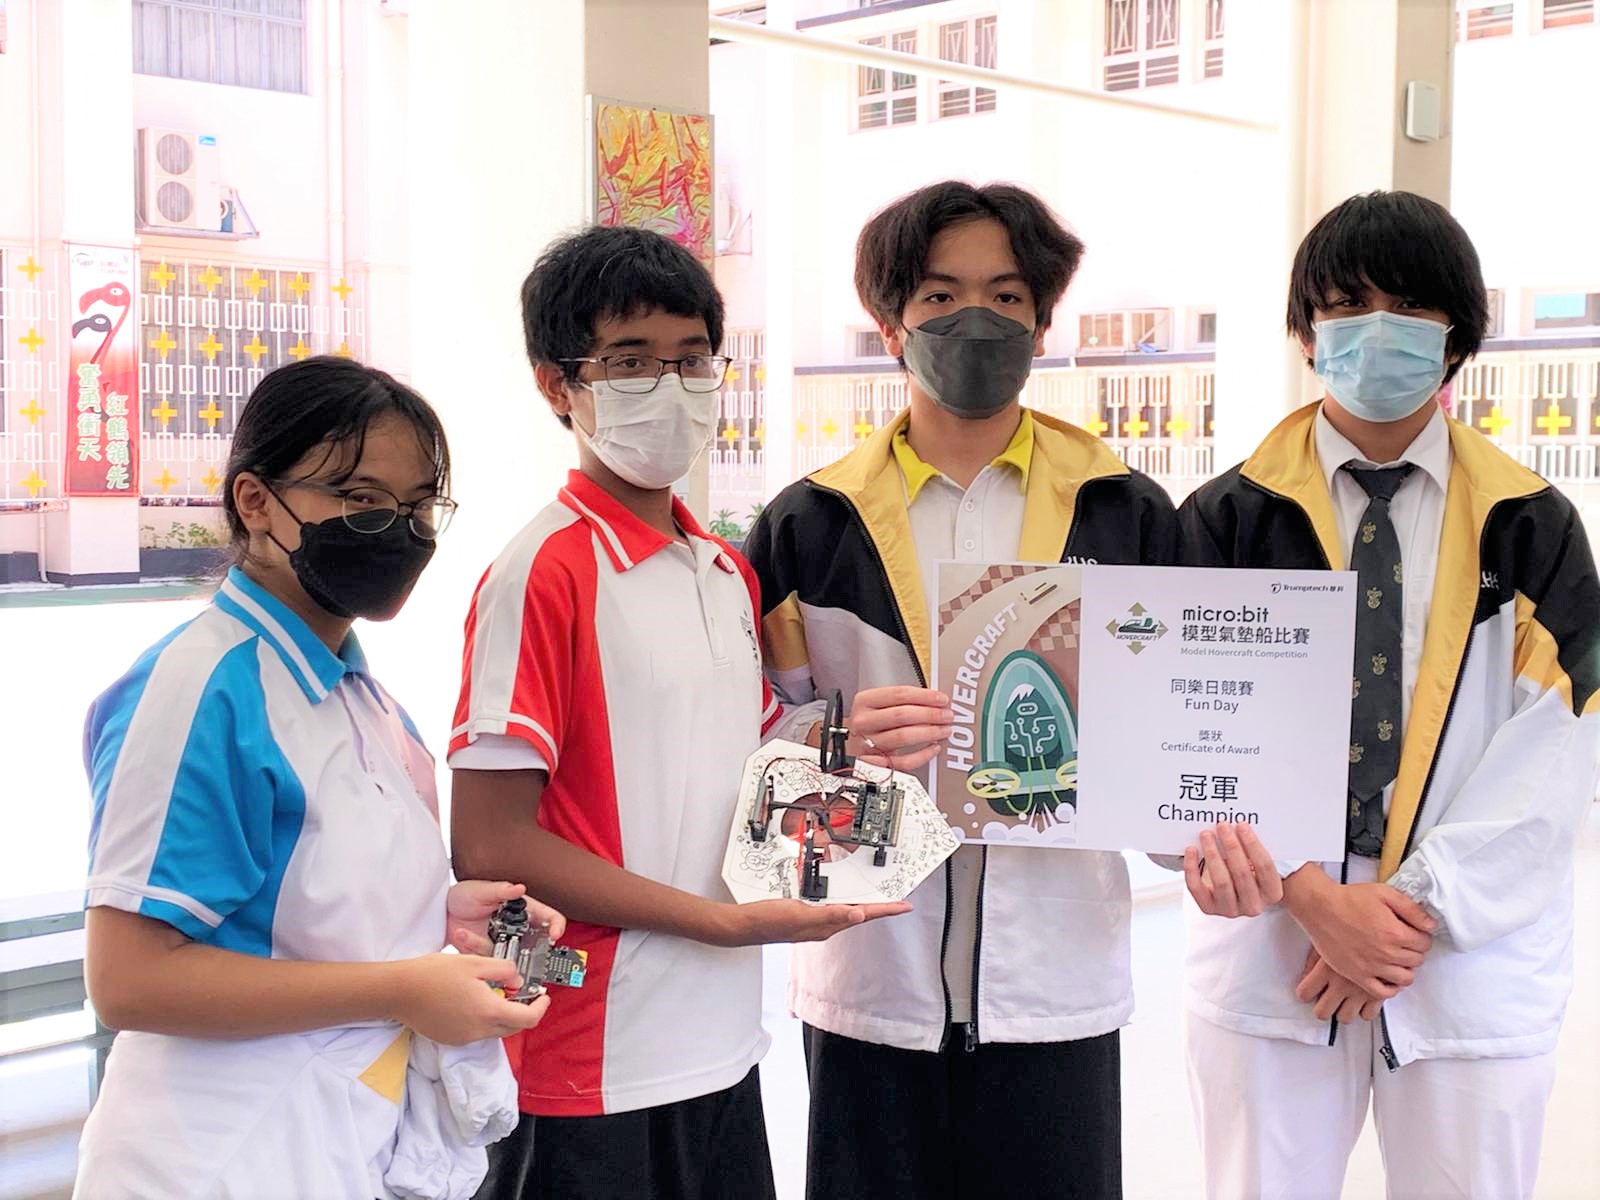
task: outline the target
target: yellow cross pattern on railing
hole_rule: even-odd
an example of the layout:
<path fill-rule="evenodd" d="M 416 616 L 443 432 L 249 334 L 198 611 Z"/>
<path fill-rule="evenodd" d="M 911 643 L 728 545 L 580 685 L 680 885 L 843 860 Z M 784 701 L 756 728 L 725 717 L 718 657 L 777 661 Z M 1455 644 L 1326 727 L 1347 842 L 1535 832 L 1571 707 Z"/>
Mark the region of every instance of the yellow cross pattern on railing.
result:
<path fill-rule="evenodd" d="M 208 492 L 213 492 L 217 490 L 224 480 L 222 476 L 217 473 L 215 467 L 208 467 L 206 474 L 202 477 L 201 482 L 206 488 Z"/>
<path fill-rule="evenodd" d="M 208 360 L 214 362 L 217 354 L 226 347 L 216 339 L 215 331 L 209 331 L 206 340 L 197 344 L 196 349 L 208 355 Z"/>
<path fill-rule="evenodd" d="M 225 415 L 224 411 L 217 407 L 216 403 L 214 399 L 208 401 L 207 406 L 196 414 L 200 419 L 207 420 L 210 432 L 215 432 L 217 422 L 221 420 Z"/>
<path fill-rule="evenodd" d="M 758 443 L 764 443 L 765 431 L 764 423 L 758 425 L 752 434 L 752 439 Z"/>
<path fill-rule="evenodd" d="M 872 424 L 863 419 L 856 424 L 853 428 L 856 435 L 859 439 L 863 440 L 873 432 L 875 428 Z"/>
<path fill-rule="evenodd" d="M 162 430 L 165 431 L 171 418 L 178 415 L 178 410 L 172 408 L 168 399 L 163 397 L 157 407 L 150 409 L 150 415 L 155 418 L 162 422 Z"/>
<path fill-rule="evenodd" d="M 328 289 L 339 297 L 342 302 L 347 301 L 349 296 L 354 290 L 346 281 L 345 279 L 341 277 L 338 284 Z"/>
<path fill-rule="evenodd" d="M 297 302 L 303 301 L 305 294 L 311 290 L 312 286 L 305 278 L 303 273 L 297 273 L 289 285 L 289 289 L 294 295 Z"/>
<path fill-rule="evenodd" d="M 743 377 L 736 367 L 729 367 L 724 378 L 724 382 L 729 385 L 736 384 Z"/>
<path fill-rule="evenodd" d="M 1142 434 L 1150 429 L 1150 424 L 1139 415 L 1135 415 L 1130 419 L 1124 421 L 1123 426 L 1124 435 L 1139 438 Z"/>
<path fill-rule="evenodd" d="M 1107 422 L 1097 416 L 1085 422 L 1082 427 L 1087 431 L 1096 436 L 1103 436 L 1110 428 Z"/>
<path fill-rule="evenodd" d="M 735 441 L 740 437 L 741 430 L 731 422 L 720 433 L 720 437 L 731 443 Z"/>
<path fill-rule="evenodd" d="M 157 337 L 150 342 L 151 348 L 159 353 L 162 360 L 165 361 L 170 351 L 177 347 L 178 343 L 172 339 L 168 331 L 164 327 L 158 331 Z"/>
<path fill-rule="evenodd" d="M 19 414 L 29 419 L 30 425 L 37 426 L 40 417 L 46 414 L 47 410 L 39 406 L 38 400 L 36 396 L 30 400 L 28 405 L 18 410 Z"/>
<path fill-rule="evenodd" d="M 18 265 L 17 270 L 27 275 L 29 283 L 33 284 L 39 275 L 45 270 L 35 262 L 34 258 L 30 255 L 23 263 Z"/>
<path fill-rule="evenodd" d="M 299 337 L 294 346 L 289 348 L 288 354 L 293 357 L 298 361 L 303 360 L 311 356 L 312 352 L 310 347 L 305 344 L 303 337 Z"/>
<path fill-rule="evenodd" d="M 27 347 L 30 353 L 36 355 L 40 346 L 44 344 L 45 339 L 37 334 L 36 329 L 30 328 L 27 334 L 18 339 L 19 343 Z"/>
<path fill-rule="evenodd" d="M 260 341 L 259 333 L 254 333 L 250 342 L 240 348 L 252 357 L 252 365 L 259 366 L 261 357 L 265 355 L 269 348 Z"/>
<path fill-rule="evenodd" d="M 1166 432 L 1171 435 L 1178 436 L 1194 427 L 1190 422 L 1178 415 L 1174 415 L 1166 424 Z"/>
<path fill-rule="evenodd" d="M 31 497 L 36 498 L 48 483 L 40 476 L 37 469 L 33 469 L 27 478 L 20 481 L 20 485 L 29 489 Z"/>
<path fill-rule="evenodd" d="M 265 288 L 269 281 L 261 275 L 258 269 L 252 269 L 251 274 L 242 281 L 250 289 L 252 300 L 256 299 L 261 289 Z"/>
<path fill-rule="evenodd" d="M 341 357 L 352 358 L 352 352 L 347 342 L 342 341 L 333 354 Z"/>
<path fill-rule="evenodd" d="M 1572 417 L 1562 414 L 1558 403 L 1552 400 L 1545 415 L 1536 419 L 1535 424 L 1544 429 L 1549 436 L 1557 436 L 1561 430 L 1573 425 Z"/>
<path fill-rule="evenodd" d="M 171 270 L 163 259 L 149 274 L 150 281 L 155 284 L 160 291 L 166 291 L 169 284 L 177 278 L 176 273 Z"/>
<path fill-rule="evenodd" d="M 839 428 L 830 416 L 824 420 L 820 431 L 826 436 L 830 438 L 838 432 Z"/>
<path fill-rule="evenodd" d="M 1499 438 L 1505 429 L 1515 423 L 1513 419 L 1505 415 L 1499 405 L 1494 405 L 1486 416 L 1480 418 L 1478 423 L 1481 428 L 1488 430 L 1491 437 Z"/>
<path fill-rule="evenodd" d="M 217 285 L 224 281 L 225 277 L 217 272 L 214 267 L 207 265 L 203 271 L 196 278 L 196 282 L 203 286 L 209 295 Z"/>
<path fill-rule="evenodd" d="M 168 492 L 171 487 L 179 481 L 176 477 L 172 476 L 168 468 L 164 466 L 160 475 L 154 478 L 152 482 L 158 486 L 164 494 Z"/>

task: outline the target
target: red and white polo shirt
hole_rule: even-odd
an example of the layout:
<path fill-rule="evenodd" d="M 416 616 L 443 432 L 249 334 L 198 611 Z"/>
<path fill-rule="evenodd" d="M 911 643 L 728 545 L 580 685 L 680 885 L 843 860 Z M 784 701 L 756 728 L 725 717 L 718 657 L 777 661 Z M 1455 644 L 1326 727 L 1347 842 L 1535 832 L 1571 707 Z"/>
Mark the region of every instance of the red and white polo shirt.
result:
<path fill-rule="evenodd" d="M 467 620 L 464 677 L 449 750 L 452 767 L 536 766 L 549 771 L 537 818 L 542 827 L 629 871 L 708 898 L 727 899 L 720 870 L 744 761 L 782 711 L 764 679 L 757 636 L 758 585 L 752 569 L 731 547 L 705 534 L 681 503 L 673 509 L 688 546 L 655 532 L 579 471 L 557 497 L 511 542 L 481 582 Z M 739 1082 L 770 1043 L 761 1023 L 761 949 L 716 947 L 657 933 L 574 923 L 563 940 L 589 952 L 585 987 L 559 991 L 541 1025 L 507 1042 L 524 1112 L 549 1116 L 580 1116 L 629 1111 L 706 1095 Z"/>

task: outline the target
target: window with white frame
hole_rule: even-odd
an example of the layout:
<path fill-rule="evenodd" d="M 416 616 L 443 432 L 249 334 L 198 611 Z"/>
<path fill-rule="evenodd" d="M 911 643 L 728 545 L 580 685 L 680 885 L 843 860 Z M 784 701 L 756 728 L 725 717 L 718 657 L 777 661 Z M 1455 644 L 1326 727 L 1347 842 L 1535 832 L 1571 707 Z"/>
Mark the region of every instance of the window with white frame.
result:
<path fill-rule="evenodd" d="M 1506 0 L 1496 3 L 1486 3 L 1481 0 L 1459 0 L 1457 17 L 1457 41 L 1464 41 L 1505 36 L 1510 36 L 1514 31 L 1515 4 Z"/>
<path fill-rule="evenodd" d="M 133 41 L 135 73 L 292 93 L 306 93 L 306 0 L 133 0 Z"/>
<path fill-rule="evenodd" d="M 1209 347 L 1214 346 L 1216 339 L 1216 331 L 1217 315 L 1214 310 L 1202 310 L 1197 312 L 1194 333 L 1194 345 L 1198 347 Z"/>
<path fill-rule="evenodd" d="M 938 27 L 940 60 L 992 69 L 997 68 L 997 18 L 992 15 L 942 24 Z M 937 115 L 942 118 L 994 111 L 996 107 L 996 94 L 994 89 L 941 80 L 938 85 Z"/>
<path fill-rule="evenodd" d="M 1600 328 L 1600 291 L 1587 292 L 1571 291 L 1542 293 L 1534 296 L 1534 330 L 1539 331 L 1567 331 Z"/>
<path fill-rule="evenodd" d="M 1103 87 L 1110 92 L 1178 83 L 1180 75 L 1179 32 L 1180 0 L 1105 0 L 1105 35 L 1103 65 Z"/>
<path fill-rule="evenodd" d="M 1205 0 L 1204 19 L 1204 38 L 1202 44 L 1202 77 L 1206 79 L 1221 78 L 1223 73 L 1224 0 Z"/>
<path fill-rule="evenodd" d="M 1492 338 L 1503 336 L 1504 328 L 1504 289 L 1487 289 L 1489 316 L 1485 337 Z"/>
<path fill-rule="evenodd" d="M 1546 30 L 1569 26 L 1595 23 L 1595 0 L 1543 0 L 1541 28 Z"/>
<path fill-rule="evenodd" d="M 881 359 L 890 357 L 880 332 L 874 327 L 852 329 L 853 347 L 853 357 L 857 359 Z"/>
<path fill-rule="evenodd" d="M 857 67 L 856 130 L 862 130 L 916 123 L 918 111 L 917 75 L 874 66 L 862 65 Z M 909 54 L 917 54 L 917 33 L 913 30 L 907 30 L 861 40 L 862 45 L 888 49 Z"/>
<path fill-rule="evenodd" d="M 1088 313 L 1080 316 L 1079 354 L 1153 352 L 1170 349 L 1170 310 L 1155 310 L 1134 310 Z"/>

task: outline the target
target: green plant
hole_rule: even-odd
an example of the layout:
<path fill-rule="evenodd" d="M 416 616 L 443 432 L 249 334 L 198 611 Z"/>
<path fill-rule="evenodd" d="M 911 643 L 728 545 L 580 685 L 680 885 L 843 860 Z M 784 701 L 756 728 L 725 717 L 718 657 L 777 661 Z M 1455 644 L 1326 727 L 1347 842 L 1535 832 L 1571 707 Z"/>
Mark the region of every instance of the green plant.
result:
<path fill-rule="evenodd" d="M 733 512 L 728 509 L 721 509 L 714 516 L 710 524 L 710 531 L 714 536 L 727 540 L 739 540 L 744 536 L 745 530 L 733 520 Z"/>
<path fill-rule="evenodd" d="M 752 527 L 757 519 L 759 519 L 765 508 L 764 502 L 756 502 L 749 511 L 749 515 Z"/>
<path fill-rule="evenodd" d="M 149 535 L 150 548 L 163 549 L 215 548 L 223 545 L 220 536 L 211 526 L 198 522 L 184 524 L 175 523 L 161 533 L 154 526 L 143 526 L 140 533 Z"/>

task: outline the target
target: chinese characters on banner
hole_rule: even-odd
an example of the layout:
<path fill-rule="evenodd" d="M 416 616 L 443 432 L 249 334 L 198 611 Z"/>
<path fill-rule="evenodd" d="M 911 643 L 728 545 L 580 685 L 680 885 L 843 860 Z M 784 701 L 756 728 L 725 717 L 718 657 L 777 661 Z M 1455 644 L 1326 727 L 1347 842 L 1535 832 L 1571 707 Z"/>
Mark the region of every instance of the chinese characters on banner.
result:
<path fill-rule="evenodd" d="M 69 247 L 69 285 L 71 333 L 65 472 L 68 495 L 138 496 L 138 324 L 133 312 L 134 253 L 130 248 Z"/>

